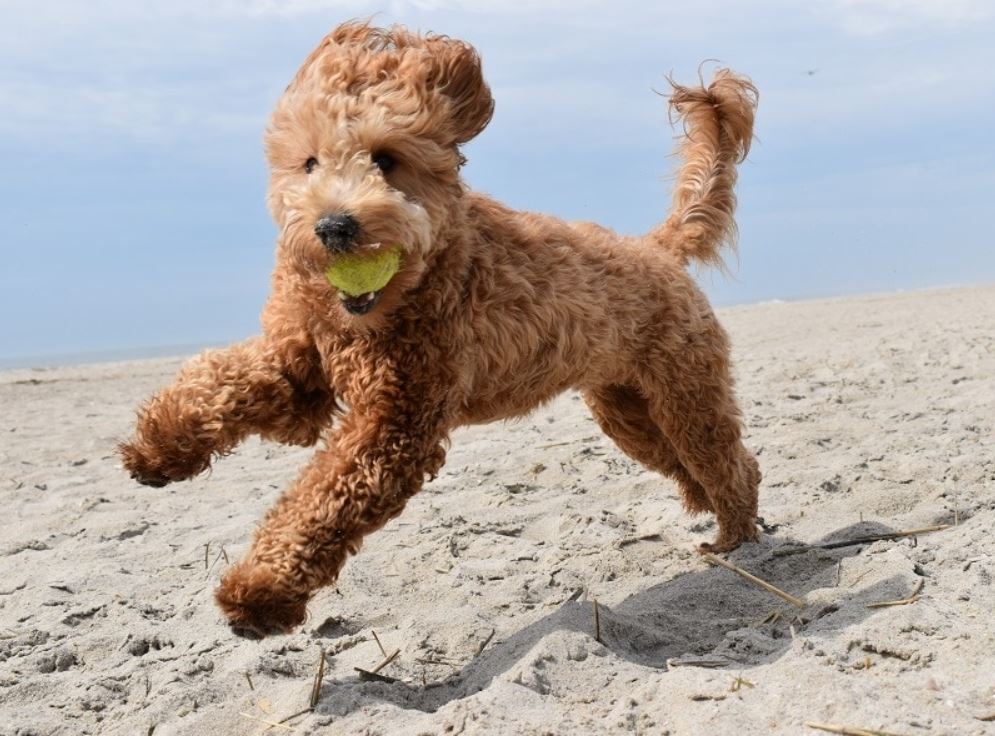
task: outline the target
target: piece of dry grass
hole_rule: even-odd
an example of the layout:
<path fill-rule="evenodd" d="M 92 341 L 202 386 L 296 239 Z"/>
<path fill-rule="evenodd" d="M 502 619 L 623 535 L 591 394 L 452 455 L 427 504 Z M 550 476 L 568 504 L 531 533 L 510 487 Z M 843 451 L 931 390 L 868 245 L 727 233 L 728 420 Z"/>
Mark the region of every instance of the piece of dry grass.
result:
<path fill-rule="evenodd" d="M 726 667 L 729 663 L 729 660 L 719 659 L 697 659 L 693 658 L 689 659 L 669 658 L 664 662 L 668 670 L 678 667 L 691 667 L 714 668 Z"/>
<path fill-rule="evenodd" d="M 805 722 L 805 727 L 846 736 L 904 736 L 904 735 L 891 732 L 840 725 L 815 722 Z"/>
<path fill-rule="evenodd" d="M 785 554 L 795 554 L 812 549 L 833 549 L 864 544 L 868 544 L 878 541 L 886 541 L 910 537 L 916 537 L 923 534 L 945 530 L 952 526 L 949 524 L 936 525 L 875 535 L 871 535 L 833 542 L 805 546 L 782 553 Z"/>
<path fill-rule="evenodd" d="M 663 541 L 663 535 L 657 532 L 658 533 L 650 533 L 632 537 L 625 538 L 618 542 L 618 547 L 624 547 L 644 541 Z"/>
<path fill-rule="evenodd" d="M 373 675 L 377 673 L 391 663 L 400 653 L 400 649 L 396 649 L 393 653 L 385 657 L 385 659 L 378 664 L 374 669 L 370 671 Z"/>
<path fill-rule="evenodd" d="M 744 688 L 749 688 L 751 689 L 755 687 L 754 683 L 739 675 L 733 681 L 730 687 L 730 692 L 737 692 Z"/>
<path fill-rule="evenodd" d="M 248 713 L 240 712 L 239 715 L 243 717 L 266 725 L 269 729 L 278 728 L 293 732 L 296 732 L 296 729 L 285 724 L 260 718 Z"/>
<path fill-rule="evenodd" d="M 219 553 L 215 557 L 209 568 L 207 570 L 207 574 L 208 576 L 220 559 L 224 559 L 226 565 L 230 565 L 230 560 L 228 556 L 225 548 L 223 544 L 221 544 Z M 208 545 L 205 545 L 205 551 L 208 547 Z"/>
<path fill-rule="evenodd" d="M 387 656 L 372 670 L 368 670 L 354 666 L 354 670 L 359 674 L 361 679 L 368 680 L 372 680 L 390 683 L 398 682 L 393 678 L 379 674 L 379 672 L 392 662 L 400 653 L 401 649 L 396 649 L 394 652 Z"/>
<path fill-rule="evenodd" d="M 310 709 L 314 708 L 320 699 L 321 690 L 325 669 L 325 652 L 323 648 L 319 647 L 319 657 L 318 666 L 312 683 L 312 687 L 309 700 Z"/>
<path fill-rule="evenodd" d="M 490 633 L 478 647 L 476 651 L 475 656 L 479 656 L 490 642 L 496 633 L 496 629 L 492 628 Z"/>
<path fill-rule="evenodd" d="M 774 610 L 763 619 L 757 621 L 752 624 L 753 627 L 757 627 L 775 623 L 783 616 L 779 610 Z"/>
<path fill-rule="evenodd" d="M 415 658 L 415 662 L 425 665 L 438 665 L 447 666 L 451 668 L 458 669 L 460 664 L 451 660 L 427 657 L 428 658 Z"/>
<path fill-rule="evenodd" d="M 752 583 L 785 600 L 798 608 L 803 608 L 807 606 L 807 602 L 803 599 L 791 595 L 771 584 L 757 577 L 737 566 L 722 559 L 711 553 L 704 553 L 703 558 L 711 564 L 723 567 L 734 572 Z"/>
<path fill-rule="evenodd" d="M 371 630 L 372 635 L 378 646 L 380 650 L 383 657 L 387 657 L 387 653 L 380 640 L 377 634 L 374 630 Z"/>
<path fill-rule="evenodd" d="M 925 578 L 920 578 L 916 586 L 910 595 L 904 598 L 895 600 L 876 602 L 867 604 L 866 608 L 877 608 L 904 605 L 912 604 L 919 600 L 921 596 L 919 595 L 924 586 Z"/>
<path fill-rule="evenodd" d="M 595 638 L 597 642 L 602 643 L 601 635 L 600 616 L 599 605 L 596 598 L 592 598 L 595 633 Z"/>
<path fill-rule="evenodd" d="M 283 718 L 271 725 L 267 725 L 263 730 L 264 733 L 269 731 L 275 727 L 286 727 L 287 722 L 293 719 L 313 712 L 313 708 L 308 708 L 294 713 Z"/>
<path fill-rule="evenodd" d="M 398 679 L 366 670 L 355 666 L 354 669 L 359 675 L 361 679 L 368 681 L 377 681 L 392 684 L 398 682 Z"/>
<path fill-rule="evenodd" d="M 937 525 L 882 534 L 865 536 L 834 542 L 811 545 L 803 545 L 775 550 L 772 554 L 776 557 L 780 557 L 803 553 L 817 549 L 836 549 L 844 547 L 872 543 L 878 541 L 885 541 L 909 537 L 915 537 L 919 535 L 944 530 L 950 528 L 950 524 Z"/>

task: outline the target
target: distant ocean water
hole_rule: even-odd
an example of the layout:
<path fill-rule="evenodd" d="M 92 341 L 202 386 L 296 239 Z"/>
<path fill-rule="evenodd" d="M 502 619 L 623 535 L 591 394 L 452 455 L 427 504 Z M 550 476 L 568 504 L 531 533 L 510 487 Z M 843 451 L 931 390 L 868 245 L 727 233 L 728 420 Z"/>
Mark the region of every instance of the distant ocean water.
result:
<path fill-rule="evenodd" d="M 152 347 L 143 347 L 80 352 L 39 356 L 31 356 L 4 358 L 0 356 L 0 370 L 27 369 L 40 369 L 59 366 L 176 357 L 187 357 L 211 347 L 217 347 L 221 343 L 211 343 L 207 344 L 192 344 Z"/>

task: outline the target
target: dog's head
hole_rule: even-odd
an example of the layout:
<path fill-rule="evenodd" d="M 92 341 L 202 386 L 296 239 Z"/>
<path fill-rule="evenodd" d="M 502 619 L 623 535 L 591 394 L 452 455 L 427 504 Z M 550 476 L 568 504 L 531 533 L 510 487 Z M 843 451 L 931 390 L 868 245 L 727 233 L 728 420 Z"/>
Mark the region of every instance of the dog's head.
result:
<path fill-rule="evenodd" d="M 268 204 L 280 229 L 280 259 L 298 276 L 335 293 L 323 273 L 338 255 L 401 246 L 402 267 L 388 285 L 374 293 L 348 297 L 339 291 L 341 310 L 355 319 L 375 312 L 384 295 L 395 301 L 420 280 L 433 250 L 445 242 L 444 233 L 451 226 L 464 192 L 458 172 L 462 161 L 459 146 L 476 136 L 490 121 L 494 102 L 483 78 L 479 57 L 470 45 L 442 36 L 413 34 L 401 28 L 378 29 L 362 23 L 348 23 L 332 31 L 305 61 L 277 105 L 266 134 L 266 148 L 271 170 Z"/>

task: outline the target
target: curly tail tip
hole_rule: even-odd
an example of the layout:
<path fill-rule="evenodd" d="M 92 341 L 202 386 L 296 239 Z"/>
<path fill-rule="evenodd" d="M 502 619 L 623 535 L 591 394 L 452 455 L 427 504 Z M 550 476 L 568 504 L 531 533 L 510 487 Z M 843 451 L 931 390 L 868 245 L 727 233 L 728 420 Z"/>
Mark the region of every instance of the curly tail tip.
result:
<path fill-rule="evenodd" d="M 671 80 L 672 92 L 670 100 L 671 112 L 683 121 L 684 135 L 677 152 L 683 163 L 677 174 L 672 213 L 666 222 L 652 233 L 653 237 L 674 252 L 685 264 L 692 259 L 720 266 L 722 246 L 735 246 L 736 226 L 733 217 L 736 204 L 734 189 L 737 176 L 735 166 L 747 157 L 752 142 L 754 117 L 759 97 L 757 88 L 750 80 L 727 69 L 719 69 L 708 87 L 684 87 Z"/>

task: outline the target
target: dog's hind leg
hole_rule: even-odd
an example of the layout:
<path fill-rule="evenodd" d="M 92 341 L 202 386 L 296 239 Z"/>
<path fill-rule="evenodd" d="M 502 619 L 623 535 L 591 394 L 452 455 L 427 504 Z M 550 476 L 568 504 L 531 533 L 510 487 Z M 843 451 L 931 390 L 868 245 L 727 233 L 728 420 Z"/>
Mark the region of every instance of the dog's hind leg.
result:
<path fill-rule="evenodd" d="M 703 350 L 680 361 L 671 358 L 657 363 L 657 369 L 644 376 L 641 388 L 647 397 L 650 416 L 669 439 L 681 463 L 703 489 L 716 515 L 718 534 L 714 543 L 700 545 L 703 551 L 723 552 L 733 550 L 745 541 L 755 541 L 758 537 L 756 525 L 758 490 L 761 475 L 757 461 L 741 442 L 741 419 L 732 391 L 726 355 L 713 344 L 712 349 Z"/>
<path fill-rule="evenodd" d="M 691 475 L 681 463 L 671 443 L 650 416 L 646 398 L 633 388 L 620 385 L 610 385 L 582 392 L 584 398 L 599 426 L 625 454 L 645 466 L 675 480 L 681 493 L 684 505 L 688 512 L 694 514 L 714 510 L 704 489 Z"/>
<path fill-rule="evenodd" d="M 669 440 L 680 463 L 703 489 L 716 516 L 718 531 L 714 544 L 702 544 L 702 550 L 720 552 L 732 550 L 742 543 L 758 539 L 756 523 L 759 484 L 761 475 L 757 461 L 743 444 L 741 415 L 735 399 L 729 359 L 729 343 L 726 334 L 713 315 L 706 311 L 684 323 L 680 331 L 658 337 L 650 335 L 637 379 L 641 394 L 646 397 L 649 416 Z"/>

